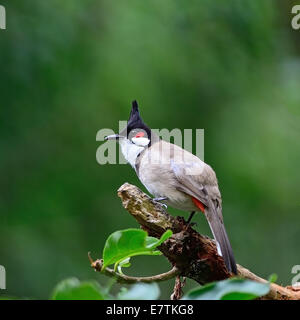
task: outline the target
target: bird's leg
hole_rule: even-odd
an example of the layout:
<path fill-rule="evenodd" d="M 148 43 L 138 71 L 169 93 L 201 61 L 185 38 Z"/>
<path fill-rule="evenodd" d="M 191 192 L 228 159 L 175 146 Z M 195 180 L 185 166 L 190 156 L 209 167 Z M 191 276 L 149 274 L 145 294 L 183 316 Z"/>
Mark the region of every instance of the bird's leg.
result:
<path fill-rule="evenodd" d="M 159 204 L 163 206 L 167 209 L 167 205 L 163 203 L 159 203 L 161 202 L 159 201 L 168 200 L 168 198 L 166 197 L 156 197 L 158 198 L 153 198 L 153 201 L 158 202 Z"/>
<path fill-rule="evenodd" d="M 187 221 L 187 225 L 190 226 L 191 225 L 191 221 L 195 213 L 195 211 L 192 211 L 190 214 L 190 215 Z"/>

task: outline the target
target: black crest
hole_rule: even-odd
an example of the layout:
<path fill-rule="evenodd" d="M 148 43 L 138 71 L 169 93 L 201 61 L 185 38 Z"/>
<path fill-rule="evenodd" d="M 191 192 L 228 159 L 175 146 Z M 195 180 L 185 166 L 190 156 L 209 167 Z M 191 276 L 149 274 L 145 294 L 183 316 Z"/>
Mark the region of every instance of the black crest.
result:
<path fill-rule="evenodd" d="M 127 136 L 133 131 L 137 129 L 141 129 L 145 131 L 147 135 L 148 138 L 151 139 L 151 130 L 143 121 L 140 115 L 139 110 L 138 104 L 136 100 L 135 99 L 132 103 L 132 107 L 129 119 L 127 125 Z"/>
<path fill-rule="evenodd" d="M 145 125 L 143 121 L 140 116 L 138 105 L 137 101 L 135 99 L 132 103 L 132 107 L 130 115 L 128 122 L 128 127 L 129 125 L 132 126 L 134 128 L 141 128 L 135 126 L 141 124 Z"/>
<path fill-rule="evenodd" d="M 120 135 L 127 136 L 127 138 L 131 138 L 133 136 L 141 130 L 145 132 L 148 139 L 150 139 L 150 142 L 148 146 L 149 146 L 153 143 L 159 140 L 159 137 L 151 131 L 151 130 L 143 121 L 140 115 L 139 110 L 138 104 L 136 100 L 135 99 L 132 103 L 132 107 L 127 125 L 127 126 L 121 133 L 120 131 Z"/>

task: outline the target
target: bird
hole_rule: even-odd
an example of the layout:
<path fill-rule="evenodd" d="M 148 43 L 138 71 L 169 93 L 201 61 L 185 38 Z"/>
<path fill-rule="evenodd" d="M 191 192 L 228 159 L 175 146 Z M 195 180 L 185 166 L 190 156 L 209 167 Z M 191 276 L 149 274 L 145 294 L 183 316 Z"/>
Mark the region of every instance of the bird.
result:
<path fill-rule="evenodd" d="M 202 212 L 206 218 L 216 243 L 219 255 L 223 257 L 227 270 L 232 273 L 237 274 L 237 268 L 232 248 L 224 225 L 224 221 L 222 211 L 222 200 L 218 185 L 218 181 L 215 173 L 211 166 L 207 164 L 199 158 L 188 151 L 176 145 L 163 140 L 145 124 L 140 115 L 138 103 L 134 99 L 127 126 L 122 131 L 117 134 L 106 136 L 103 140 L 117 140 L 120 145 L 121 151 L 127 162 L 132 166 L 141 182 L 150 193 L 154 196 L 153 200 L 180 210 L 191 212 L 186 224 L 190 225 L 193 217 L 196 212 Z"/>

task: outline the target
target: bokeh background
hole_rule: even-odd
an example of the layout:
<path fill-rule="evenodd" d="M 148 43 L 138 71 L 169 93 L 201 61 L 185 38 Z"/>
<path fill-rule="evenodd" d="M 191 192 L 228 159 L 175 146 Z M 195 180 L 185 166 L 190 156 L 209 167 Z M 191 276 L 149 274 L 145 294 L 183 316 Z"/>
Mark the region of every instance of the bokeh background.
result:
<path fill-rule="evenodd" d="M 299 171 L 300 129 L 300 31 L 293 30 L 290 26 L 292 1 L 253 0 L 185 1 L 171 0 L 129 1 L 93 0 L 1 1 L 7 12 L 7 30 L 0 30 L 0 243 L 0 264 L 7 268 L 7 290 L 0 293 L 21 298 L 48 298 L 57 282 L 71 276 L 84 280 L 97 279 L 105 286 L 108 279 L 92 271 L 87 260 L 87 251 L 99 259 L 106 238 L 114 231 L 139 226 L 122 207 L 116 192 L 119 186 L 127 181 L 142 187 L 129 165 L 98 165 L 95 153 L 101 142 L 96 141 L 96 132 L 103 127 L 118 130 L 118 120 L 127 120 L 132 99 L 138 99 L 144 121 L 153 128 L 205 128 L 205 160 L 216 170 L 222 195 L 225 221 L 237 261 L 263 277 L 278 273 L 278 282 L 287 285 L 291 283 L 293 265 L 300 264 L 300 216 Z M 136 275 L 148 275 L 167 271 L 170 264 L 162 257 L 137 257 L 128 273 Z M 211 235 L 203 217 L 198 217 L 198 231 Z M 167 298 L 173 285 L 172 281 L 161 285 L 163 298 Z M 170 209 L 173 214 L 186 214 Z M 189 281 L 188 287 L 197 285 Z"/>

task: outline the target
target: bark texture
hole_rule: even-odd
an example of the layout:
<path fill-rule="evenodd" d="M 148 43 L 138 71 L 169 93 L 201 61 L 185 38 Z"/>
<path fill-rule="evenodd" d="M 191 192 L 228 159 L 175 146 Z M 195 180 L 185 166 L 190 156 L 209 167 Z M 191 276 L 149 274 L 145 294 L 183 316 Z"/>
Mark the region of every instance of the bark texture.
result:
<path fill-rule="evenodd" d="M 194 280 L 200 284 L 205 284 L 209 282 L 226 279 L 234 275 L 227 271 L 222 257 L 217 254 L 215 241 L 195 231 L 192 227 L 188 226 L 183 217 L 174 217 L 168 214 L 162 205 L 154 201 L 137 187 L 131 184 L 125 183 L 119 188 L 118 193 L 124 207 L 137 221 L 143 229 L 147 231 L 149 235 L 159 238 L 166 230 L 171 229 L 173 233 L 172 237 L 165 241 L 159 248 L 159 249 L 176 270 L 176 275 L 189 278 Z M 271 284 L 271 290 L 263 299 L 290 300 L 300 300 L 300 292 L 290 287 L 283 287 L 276 284 Z M 240 265 L 238 265 L 238 276 L 261 282 L 267 282 L 266 280 L 259 277 Z"/>

